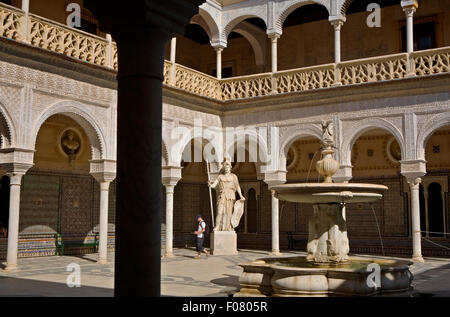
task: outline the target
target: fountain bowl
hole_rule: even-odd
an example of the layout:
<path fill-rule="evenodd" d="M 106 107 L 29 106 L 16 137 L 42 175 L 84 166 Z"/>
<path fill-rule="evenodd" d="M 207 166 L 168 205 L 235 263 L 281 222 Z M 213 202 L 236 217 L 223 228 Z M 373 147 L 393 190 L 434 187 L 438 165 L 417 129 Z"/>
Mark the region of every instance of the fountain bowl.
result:
<path fill-rule="evenodd" d="M 383 185 L 356 183 L 297 183 L 295 184 L 284 184 L 271 187 L 271 189 L 275 191 L 275 195 L 278 199 L 292 202 L 317 204 L 338 203 L 364 203 L 376 201 L 382 198 L 382 193 L 389 188 Z"/>
<path fill-rule="evenodd" d="M 318 297 L 353 296 L 413 296 L 413 291 L 410 285 L 413 277 L 409 269 L 412 262 L 405 260 L 398 260 L 369 257 L 350 257 L 347 262 L 326 265 L 322 264 L 318 265 L 308 260 L 304 257 L 263 258 L 254 261 L 240 264 L 243 270 L 239 280 L 241 287 L 239 292 L 233 296 L 238 297 L 297 297 L 314 296 Z M 378 283 L 374 276 L 374 265 L 380 268 Z"/>

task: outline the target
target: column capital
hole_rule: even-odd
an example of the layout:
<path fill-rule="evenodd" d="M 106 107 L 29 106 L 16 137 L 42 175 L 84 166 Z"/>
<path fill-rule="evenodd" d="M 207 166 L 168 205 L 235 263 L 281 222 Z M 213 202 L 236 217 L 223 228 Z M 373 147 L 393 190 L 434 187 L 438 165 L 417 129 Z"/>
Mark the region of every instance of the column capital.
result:
<path fill-rule="evenodd" d="M 335 16 L 329 16 L 329 21 L 334 28 L 339 30 L 346 21 L 346 17 L 343 15 L 339 15 Z"/>
<path fill-rule="evenodd" d="M 408 179 L 414 179 L 418 177 L 423 177 L 426 173 L 426 161 L 424 160 L 402 160 L 401 162 L 400 160 L 401 166 L 401 174 L 407 178 Z"/>
<path fill-rule="evenodd" d="M 4 149 L 0 149 L 0 167 L 4 170 L 6 174 L 24 174 L 33 166 L 34 154 L 35 151 L 33 149 L 11 148 L 6 148 Z"/>
<path fill-rule="evenodd" d="M 107 182 L 108 182 L 108 184 L 113 181 L 116 177 L 116 161 L 112 160 L 108 160 L 104 159 L 106 160 L 91 160 L 90 163 L 90 174 L 101 184 Z"/>
<path fill-rule="evenodd" d="M 411 190 L 419 190 L 420 185 L 422 180 L 421 179 L 420 177 L 415 177 L 417 178 L 407 178 L 407 181 L 409 185 Z"/>
<path fill-rule="evenodd" d="M 401 6 L 405 12 L 409 9 L 409 10 L 413 10 L 414 13 L 418 7 L 418 3 L 417 0 L 401 0 Z"/>
<path fill-rule="evenodd" d="M 178 166 L 163 166 L 162 169 L 162 183 L 166 188 L 167 189 L 167 186 L 175 186 L 181 178 L 181 172 L 182 168 Z"/>
<path fill-rule="evenodd" d="M 268 38 L 272 40 L 272 41 L 276 41 L 280 38 L 282 34 L 278 32 L 270 32 L 270 34 L 268 30 L 267 34 Z"/>
<path fill-rule="evenodd" d="M 264 177 L 263 181 L 269 186 L 269 189 L 274 186 L 282 184 L 286 182 L 286 177 L 287 171 L 272 171 L 270 172 L 264 173 Z"/>
<path fill-rule="evenodd" d="M 217 53 L 217 51 L 221 51 L 220 52 L 227 47 L 227 42 L 222 40 L 218 40 L 216 41 L 211 41 L 211 45 Z"/>
<path fill-rule="evenodd" d="M 352 178 L 352 170 L 353 166 L 349 165 L 340 165 L 339 169 L 332 177 L 333 181 L 337 182 L 338 183 L 348 183 Z"/>

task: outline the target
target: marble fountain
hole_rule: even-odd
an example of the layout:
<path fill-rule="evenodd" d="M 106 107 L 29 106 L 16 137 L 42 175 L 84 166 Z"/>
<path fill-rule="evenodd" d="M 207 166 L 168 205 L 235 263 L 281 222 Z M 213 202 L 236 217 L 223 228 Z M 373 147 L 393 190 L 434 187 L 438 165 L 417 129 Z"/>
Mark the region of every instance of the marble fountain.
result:
<path fill-rule="evenodd" d="M 383 194 L 388 188 L 382 185 L 354 183 L 332 183 L 332 177 L 339 168 L 339 162 L 332 157 L 335 151 L 331 122 L 322 122 L 323 134 L 321 144 L 322 159 L 317 162 L 316 169 L 324 178 L 324 183 L 308 183 L 286 184 L 271 187 L 276 193 L 277 199 L 300 203 L 308 203 L 313 205 L 313 214 L 308 222 L 309 234 L 307 246 L 307 256 L 262 258 L 251 262 L 239 264 L 244 269 L 239 280 L 241 288 L 235 297 L 264 296 L 363 296 L 410 295 L 412 291 L 411 282 L 413 277 L 409 269 L 412 262 L 405 260 L 398 260 L 376 257 L 359 257 L 349 256 L 349 241 L 347 235 L 345 205 L 352 203 L 368 203 L 381 199 Z"/>

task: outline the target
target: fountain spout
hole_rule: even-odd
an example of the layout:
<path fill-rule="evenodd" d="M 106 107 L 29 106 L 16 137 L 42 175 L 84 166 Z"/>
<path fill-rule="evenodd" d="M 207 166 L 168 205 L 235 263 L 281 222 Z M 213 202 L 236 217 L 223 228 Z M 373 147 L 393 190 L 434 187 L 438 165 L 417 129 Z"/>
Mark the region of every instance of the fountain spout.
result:
<path fill-rule="evenodd" d="M 339 168 L 339 162 L 332 157 L 335 152 L 335 145 L 333 133 L 333 124 L 330 120 L 329 122 L 322 120 L 322 132 L 321 149 L 322 159 L 316 163 L 316 169 L 320 175 L 324 176 L 324 183 L 332 183 L 332 176 L 336 173 Z"/>

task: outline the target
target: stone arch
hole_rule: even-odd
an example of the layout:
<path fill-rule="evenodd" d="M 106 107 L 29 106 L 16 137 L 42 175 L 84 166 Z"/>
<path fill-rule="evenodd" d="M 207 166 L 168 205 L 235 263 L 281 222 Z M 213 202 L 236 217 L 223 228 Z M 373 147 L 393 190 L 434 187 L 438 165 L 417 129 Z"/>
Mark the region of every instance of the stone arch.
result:
<path fill-rule="evenodd" d="M 417 142 L 417 146 L 416 153 L 417 159 L 421 159 L 425 160 L 425 151 L 426 145 L 429 139 L 433 134 L 434 132 L 443 127 L 449 125 L 450 127 L 450 112 L 446 112 L 448 113 L 443 113 L 437 114 L 432 117 L 425 122 L 422 126 L 418 134 Z"/>
<path fill-rule="evenodd" d="M 66 115 L 76 121 L 81 126 L 88 137 L 91 147 L 91 159 L 94 160 L 107 158 L 107 152 L 105 148 L 105 139 L 98 124 L 91 114 L 90 114 L 84 110 L 85 106 L 79 102 L 73 101 L 63 101 L 52 105 L 39 115 L 39 118 L 31 130 L 29 145 L 30 143 L 34 149 L 40 128 L 47 119 L 52 116 L 58 114 Z"/>
<path fill-rule="evenodd" d="M 209 12 L 200 7 L 199 8 L 199 13 L 191 19 L 191 23 L 196 23 L 203 27 L 209 36 L 210 37 L 210 41 L 218 40 L 220 38 L 220 34 L 219 27 L 216 21 L 211 15 Z"/>
<path fill-rule="evenodd" d="M 199 25 L 207 34 L 209 38 L 210 42 L 212 38 L 212 35 L 210 27 L 206 22 L 203 17 L 199 14 L 198 14 L 193 17 L 192 18 L 190 22 L 193 24 Z"/>
<path fill-rule="evenodd" d="M 289 129 L 282 134 L 288 136 L 282 139 L 280 148 L 281 152 L 280 151 L 280 156 L 285 158 L 290 147 L 297 139 L 305 137 L 315 137 L 321 139 L 322 135 L 322 131 L 318 126 L 314 125 L 303 127 L 298 127 L 296 126 Z"/>
<path fill-rule="evenodd" d="M 192 141 L 197 141 L 197 143 L 194 143 L 194 147 L 198 147 L 198 142 L 201 142 L 202 146 L 201 152 L 202 154 L 202 160 L 205 160 L 205 153 L 203 147 L 205 145 L 204 141 L 207 141 L 214 150 L 215 153 L 213 159 L 208 161 L 211 163 L 220 163 L 220 149 L 219 145 L 215 142 L 211 142 L 211 141 L 201 136 L 193 136 L 192 133 L 188 133 L 181 138 L 173 148 L 174 152 L 172 155 L 173 161 L 177 166 L 181 166 L 181 163 L 183 158 L 183 154 L 186 148 L 186 147 L 190 145 Z"/>
<path fill-rule="evenodd" d="M 226 145 L 226 152 L 223 154 L 230 156 L 230 153 L 234 153 L 234 146 L 236 145 L 238 150 L 242 148 L 239 145 L 245 144 L 243 145 L 246 146 L 246 140 L 248 136 L 249 146 L 251 142 L 251 144 L 257 147 L 257 154 L 249 152 L 249 158 L 252 162 L 261 163 L 261 161 L 257 158 L 262 155 L 262 161 L 266 163 L 269 157 L 268 152 L 268 146 L 266 140 L 259 134 L 257 129 L 246 129 L 242 131 L 244 133 L 236 133 L 236 140 Z"/>
<path fill-rule="evenodd" d="M 6 148 L 14 145 L 15 143 L 16 137 L 16 133 L 11 119 L 6 109 L 3 105 L 5 104 L 0 99 L 0 148 Z"/>
<path fill-rule="evenodd" d="M 165 143 L 163 139 L 162 141 L 162 166 L 170 166 L 169 163 L 169 157 L 166 144 Z"/>
<path fill-rule="evenodd" d="M 343 15 L 345 16 L 345 15 L 347 11 L 350 6 L 355 0 L 344 0 L 340 6 L 339 8 L 338 6 L 338 12 Z"/>
<path fill-rule="evenodd" d="M 243 36 L 250 44 L 254 52 L 256 65 L 260 66 L 264 66 L 266 63 L 266 40 L 267 38 L 265 32 L 245 21 L 243 21 L 235 26 L 234 32 L 235 32 Z"/>
<path fill-rule="evenodd" d="M 244 15 L 239 15 L 235 17 L 227 23 L 223 30 L 222 39 L 226 42 L 229 35 L 238 24 L 249 18 L 259 18 L 263 20 L 267 29 L 267 16 L 262 15 L 248 14 L 242 14 Z"/>
<path fill-rule="evenodd" d="M 283 137 L 280 143 L 280 151 L 279 155 L 280 157 L 279 166 L 279 170 L 286 170 L 286 164 L 287 156 L 289 149 L 293 143 L 297 140 L 301 138 L 308 137 L 314 137 L 320 140 L 322 136 L 322 131 L 318 126 L 314 125 L 311 125 L 302 127 L 296 126 L 290 128 L 282 134 L 287 136 Z"/>
<path fill-rule="evenodd" d="M 250 163 L 254 163 L 256 168 L 257 178 L 260 179 L 262 175 L 263 171 L 263 166 L 265 166 L 268 161 L 270 157 L 268 154 L 268 146 L 266 140 L 255 130 L 245 130 L 244 133 L 238 133 L 236 140 L 227 145 L 225 155 L 232 158 L 231 153 L 236 154 L 243 150 L 248 152 L 249 158 Z M 257 152 L 249 151 L 250 146 L 255 146 Z M 248 142 L 249 148 L 247 148 L 247 136 L 248 138 Z M 236 145 L 236 153 L 233 151 Z"/>
<path fill-rule="evenodd" d="M 360 121 L 356 126 L 352 127 L 351 131 L 348 135 L 344 135 L 343 141 L 341 149 L 342 156 L 342 160 L 341 165 L 351 166 L 351 152 L 354 144 L 359 137 L 366 132 L 373 129 L 381 129 L 385 130 L 394 136 L 400 147 L 402 159 L 406 158 L 405 157 L 406 151 L 405 144 L 402 132 L 398 128 L 388 121 L 384 119 L 380 118 L 371 118 Z"/>
<path fill-rule="evenodd" d="M 291 1 L 289 6 L 288 6 L 282 10 L 281 11 L 275 21 L 275 28 L 279 30 L 282 30 L 284 22 L 289 15 L 294 11 L 299 8 L 305 5 L 316 4 L 320 5 L 326 8 L 329 14 L 330 14 L 330 1 L 328 0 L 298 0 L 294 1 Z"/>

